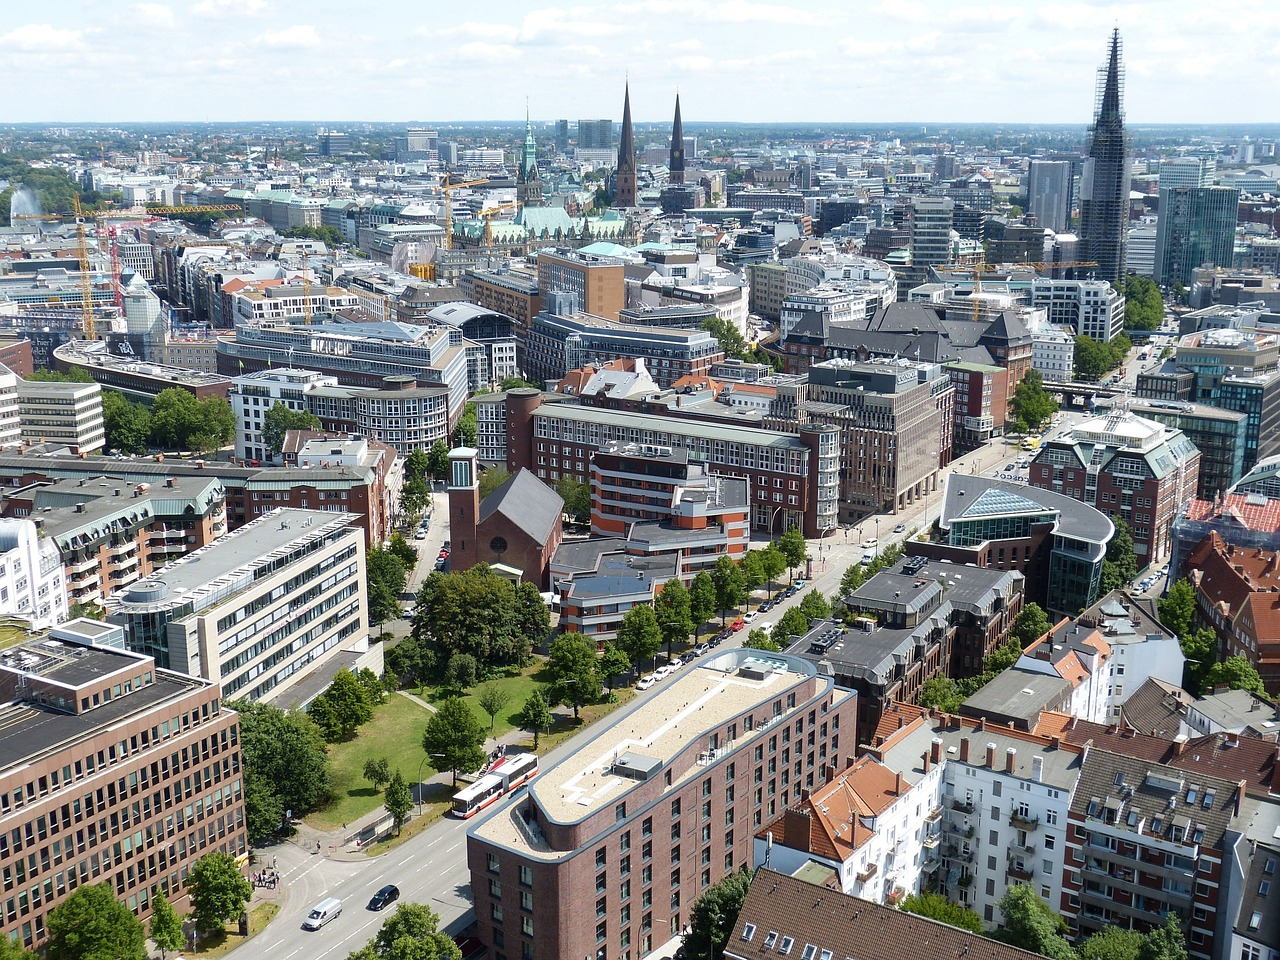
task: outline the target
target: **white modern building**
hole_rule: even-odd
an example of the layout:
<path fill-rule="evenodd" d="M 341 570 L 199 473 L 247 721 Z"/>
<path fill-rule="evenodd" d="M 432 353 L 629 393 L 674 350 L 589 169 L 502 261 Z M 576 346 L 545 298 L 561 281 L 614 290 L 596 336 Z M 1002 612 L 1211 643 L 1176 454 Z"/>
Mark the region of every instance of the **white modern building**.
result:
<path fill-rule="evenodd" d="M 319 387 L 339 387 L 337 378 L 302 369 L 270 369 L 233 378 L 229 398 L 236 423 L 235 443 L 236 457 L 243 459 L 257 459 L 266 463 L 276 459 L 267 448 L 262 435 L 263 422 L 267 412 L 278 403 L 295 412 L 307 412 L 309 408 L 306 397 L 308 389 Z"/>
<path fill-rule="evenodd" d="M 0 615 L 18 617 L 31 621 L 33 627 L 40 628 L 51 626 L 66 619 L 69 614 L 65 573 L 57 543 L 52 537 L 40 537 L 34 520 L 18 518 L 0 518 Z"/>
<path fill-rule="evenodd" d="M 1124 297 L 1104 280 L 1066 280 L 1038 278 L 1032 283 L 1032 306 L 1046 309 L 1048 321 L 1051 325 L 1068 327 L 1080 335 L 1085 335 L 1102 342 L 1108 342 L 1123 332 L 1124 318 Z"/>
<path fill-rule="evenodd" d="M 1126 268 L 1128 272 L 1149 278 L 1154 276 L 1157 238 L 1158 231 L 1157 218 L 1146 217 L 1128 228 L 1128 246 L 1126 252 Z"/>
<path fill-rule="evenodd" d="M 95 383 L 49 382 L 18 379 L 18 400 L 23 440 L 29 443 L 45 443 L 55 446 L 66 446 L 78 453 L 88 454 L 102 449 L 106 443 L 102 408 L 101 387 Z"/>
<path fill-rule="evenodd" d="M 780 335 L 784 340 L 792 329 L 806 316 L 819 315 L 832 324 L 850 325 L 864 320 L 866 316 L 867 297 L 865 293 L 856 293 L 823 284 L 801 293 L 789 294 L 783 301 L 780 316 Z"/>
<path fill-rule="evenodd" d="M 0 364 L 0 448 L 4 448 L 18 446 L 22 441 L 21 421 L 18 390 L 19 377 L 6 367 Z"/>
<path fill-rule="evenodd" d="M 330 662 L 346 651 L 343 665 L 356 665 L 369 651 L 364 535 L 351 514 L 280 507 L 204 547 L 171 563 L 107 599 L 108 621 L 124 627 L 128 648 L 155 656 L 158 666 L 221 682 L 224 698 L 280 699 L 292 685 L 317 672 L 335 669 Z"/>
<path fill-rule="evenodd" d="M 1033 368 L 1038 371 L 1046 382 L 1073 380 L 1074 374 L 1074 361 L 1075 337 L 1065 329 L 1045 324 L 1032 332 L 1033 348 Z"/>

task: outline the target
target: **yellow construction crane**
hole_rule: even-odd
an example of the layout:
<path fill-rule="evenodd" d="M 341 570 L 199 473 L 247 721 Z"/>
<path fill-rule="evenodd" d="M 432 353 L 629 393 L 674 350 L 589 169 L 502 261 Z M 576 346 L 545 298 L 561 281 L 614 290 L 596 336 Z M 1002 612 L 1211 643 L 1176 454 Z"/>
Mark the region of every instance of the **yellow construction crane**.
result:
<path fill-rule="evenodd" d="M 304 256 L 302 273 L 303 285 L 303 305 L 304 317 L 306 325 L 312 325 L 312 311 L 310 303 L 310 298 L 311 288 L 309 267 Z"/>
<path fill-rule="evenodd" d="M 506 210 L 514 208 L 518 214 L 521 205 L 519 201 L 511 201 L 482 211 L 479 215 L 484 221 L 484 238 L 486 247 L 492 247 L 492 220 L 498 214 Z"/>
<path fill-rule="evenodd" d="M 974 288 L 971 297 L 972 307 L 971 320 L 976 323 L 980 321 L 982 274 L 999 270 L 1003 268 L 1010 272 L 1020 269 L 1029 269 L 1041 272 L 1057 269 L 1086 268 L 1098 267 L 1097 261 L 1071 261 L 1049 262 L 1040 261 L 1005 264 L 994 264 L 984 261 L 961 269 L 973 270 Z"/>
<path fill-rule="evenodd" d="M 78 195 L 73 194 L 72 199 L 76 229 L 82 303 L 82 325 L 85 339 L 91 341 L 96 340 L 96 330 L 92 298 L 93 294 L 87 246 L 87 236 L 85 228 L 85 220 Z"/>
<path fill-rule="evenodd" d="M 461 188 L 479 186 L 489 183 L 489 178 L 455 183 L 449 183 L 447 176 L 441 186 L 445 199 L 445 249 L 452 249 L 452 191 Z"/>
<path fill-rule="evenodd" d="M 180 206 L 146 205 L 143 211 L 146 215 L 163 216 L 175 216 L 179 217 L 197 214 L 217 212 L 243 212 L 243 207 L 238 204 L 230 204 L 226 205 L 188 205 Z"/>

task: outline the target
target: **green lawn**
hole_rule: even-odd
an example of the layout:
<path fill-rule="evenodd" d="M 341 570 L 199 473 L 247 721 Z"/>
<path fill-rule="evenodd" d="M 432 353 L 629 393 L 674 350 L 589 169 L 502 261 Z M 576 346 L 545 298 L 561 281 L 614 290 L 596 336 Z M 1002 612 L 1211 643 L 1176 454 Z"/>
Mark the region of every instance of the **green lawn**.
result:
<path fill-rule="evenodd" d="M 328 830 L 350 823 L 382 805 L 382 793 L 377 791 L 362 777 L 366 759 L 388 757 L 392 772 L 398 768 L 410 784 L 416 782 L 420 764 L 425 756 L 421 744 L 422 735 L 430 715 L 426 709 L 403 696 L 392 694 L 385 704 L 376 708 L 372 720 L 360 728 L 353 740 L 329 745 L 335 799 L 325 807 L 309 815 L 307 821 L 317 829 Z M 428 768 L 423 768 L 424 776 L 428 775 Z"/>
<path fill-rule="evenodd" d="M 544 661 L 536 660 L 530 666 L 516 675 L 488 681 L 496 684 L 509 694 L 508 702 L 495 718 L 492 731 L 488 736 L 497 737 L 519 727 L 517 717 L 525 702 L 534 690 L 545 685 L 546 676 L 538 676 L 544 667 Z M 490 716 L 480 707 L 479 694 L 484 682 L 470 689 L 463 699 L 471 709 L 486 731 L 490 731 Z M 437 703 L 446 698 L 455 695 L 456 691 L 445 687 L 426 688 L 423 697 L 433 703 Z"/>

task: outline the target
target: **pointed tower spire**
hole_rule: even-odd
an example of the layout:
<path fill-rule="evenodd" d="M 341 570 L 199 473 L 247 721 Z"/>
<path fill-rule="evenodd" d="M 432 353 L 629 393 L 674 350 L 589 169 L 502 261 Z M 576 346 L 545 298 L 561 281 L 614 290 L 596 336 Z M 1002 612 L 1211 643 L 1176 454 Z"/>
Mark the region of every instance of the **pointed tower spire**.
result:
<path fill-rule="evenodd" d="M 1122 121 L 1121 103 L 1122 99 L 1122 74 L 1120 61 L 1122 48 L 1118 27 L 1113 32 L 1110 44 L 1108 63 L 1101 85 L 1100 100 L 1095 121 L 1112 120 Z"/>
<path fill-rule="evenodd" d="M 1089 269 L 1096 279 L 1114 282 L 1122 281 L 1126 274 L 1131 156 L 1123 118 L 1123 88 L 1122 41 L 1116 28 L 1111 35 L 1106 66 L 1098 71 L 1098 83 L 1088 156 L 1081 177 L 1080 220 L 1079 232 L 1084 261 L 1096 262 L 1097 266 Z M 1108 340 L 1120 332 L 1118 327 L 1109 331 Z"/>
<path fill-rule="evenodd" d="M 543 196 L 539 170 L 537 164 L 537 153 L 536 140 L 533 134 L 529 114 L 528 101 L 526 101 L 526 131 L 517 171 L 517 196 L 523 206 L 542 206 Z"/>
<path fill-rule="evenodd" d="M 635 207 L 637 200 L 637 176 L 634 141 L 629 94 L 629 80 L 624 91 L 624 106 L 616 172 L 617 187 L 615 197 L 615 207 Z"/>
<path fill-rule="evenodd" d="M 679 95 L 677 91 L 669 155 L 669 184 L 683 184 L 685 180 L 685 154 Z"/>

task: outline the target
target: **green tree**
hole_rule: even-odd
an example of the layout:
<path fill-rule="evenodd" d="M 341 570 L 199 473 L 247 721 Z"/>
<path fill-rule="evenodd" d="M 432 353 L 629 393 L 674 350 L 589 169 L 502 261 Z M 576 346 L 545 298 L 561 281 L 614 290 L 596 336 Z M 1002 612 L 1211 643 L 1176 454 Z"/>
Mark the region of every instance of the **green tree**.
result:
<path fill-rule="evenodd" d="M 185 942 L 182 919 L 174 910 L 163 892 L 157 892 L 152 899 L 152 914 L 149 925 L 149 937 L 162 951 L 162 960 L 167 957 L 167 952 L 181 950 Z"/>
<path fill-rule="evenodd" d="M 233 857 L 223 851 L 213 851 L 202 856 L 191 868 L 188 884 L 193 919 L 198 929 L 205 932 L 222 930 L 226 922 L 242 915 L 252 895 L 252 887 L 240 871 Z"/>
<path fill-rule="evenodd" d="M 230 441 L 234 435 L 236 420 L 229 403 L 221 397 L 213 396 L 198 400 L 190 393 L 178 387 L 171 387 L 160 391 L 152 405 L 151 414 L 152 432 L 151 445 L 168 449 L 191 450 L 206 452 Z"/>
<path fill-rule="evenodd" d="M 689 960 L 723 960 L 725 945 L 734 927 L 750 886 L 751 875 L 744 866 L 708 889 L 694 902 L 689 923 L 689 930 L 684 936 L 684 946 Z"/>
<path fill-rule="evenodd" d="M 553 702 L 566 704 L 573 708 L 575 721 L 579 716 L 580 707 L 599 700 L 603 688 L 597 660 L 595 644 L 578 634 L 566 633 L 558 638 L 550 645 L 548 667 L 552 680 L 550 691 Z"/>
<path fill-rule="evenodd" d="M 1157 610 L 1160 621 L 1172 634 L 1180 639 L 1190 636 L 1196 604 L 1194 588 L 1188 579 L 1184 577 L 1170 585 L 1164 596 L 1157 601 Z"/>
<path fill-rule="evenodd" d="M 458 771 L 471 772 L 481 768 L 486 758 L 484 747 L 485 732 L 479 720 L 463 700 L 457 697 L 450 697 L 438 704 L 436 713 L 429 718 L 423 737 L 422 746 L 428 757 L 427 762 L 436 770 L 450 772 L 456 789 Z"/>
<path fill-rule="evenodd" d="M 400 501 L 401 510 L 406 514 L 417 516 L 421 514 L 430 500 L 430 489 L 425 480 L 419 477 L 407 477 L 402 485 Z"/>
<path fill-rule="evenodd" d="M 628 659 L 628 665 L 638 667 L 644 661 L 654 657 L 662 645 L 663 637 L 663 630 L 658 621 L 654 609 L 645 603 L 637 603 L 631 607 L 623 617 L 619 625 L 616 637 L 616 648 Z M 688 631 L 683 631 L 681 639 L 688 636 Z M 676 627 L 671 627 L 671 633 L 675 632 Z"/>
<path fill-rule="evenodd" d="M 549 627 L 549 612 L 534 584 L 523 583 L 516 587 L 485 564 L 478 564 L 466 570 L 449 573 L 433 572 L 427 577 L 418 593 L 412 634 L 431 648 L 440 665 L 446 665 L 454 653 L 467 653 L 475 658 L 480 676 L 485 676 L 499 668 L 524 665 L 527 661 L 533 644 L 543 642 Z"/>
<path fill-rule="evenodd" d="M 384 807 L 392 817 L 394 831 L 399 834 L 403 825 L 406 821 L 413 805 L 413 798 L 408 784 L 398 768 L 391 777 L 384 798 Z"/>
<path fill-rule="evenodd" d="M 580 523 L 586 522 L 590 519 L 591 509 L 591 497 L 589 485 L 570 476 L 566 475 L 556 481 L 554 488 L 564 502 L 564 512 Z"/>
<path fill-rule="evenodd" d="M 92 376 L 85 370 L 78 368 L 73 368 L 65 371 L 49 370 L 37 370 L 23 379 L 32 382 L 53 382 L 90 383 L 95 382 Z"/>
<path fill-rule="evenodd" d="M 474 447 L 477 440 L 477 423 L 474 405 L 469 403 L 464 409 L 463 413 L 454 429 L 453 439 L 455 447 Z"/>
<path fill-rule="evenodd" d="M 746 340 L 731 322 L 719 317 L 713 317 L 703 321 L 702 328 L 714 337 L 727 358 L 751 362 L 755 359 Z"/>
<path fill-rule="evenodd" d="M 802 636 L 809 631 L 809 620 L 798 607 L 792 607 L 786 611 L 774 625 L 771 632 L 771 639 L 781 650 L 789 646 L 791 636 Z"/>
<path fill-rule="evenodd" d="M 865 569 L 861 563 L 855 563 L 850 565 L 842 576 L 840 587 L 840 593 L 843 598 L 854 592 L 862 586 L 866 579 Z"/>
<path fill-rule="evenodd" d="M 68 615 L 69 619 L 85 618 L 100 621 L 106 621 L 106 612 L 104 608 L 92 601 L 75 601 L 70 605 Z"/>
<path fill-rule="evenodd" d="M 48 956 L 57 960 L 142 960 L 146 957 L 145 934 L 142 924 L 129 908 L 116 899 L 108 883 L 78 887 L 63 903 L 49 912 L 46 922 L 48 937 L 46 948 Z"/>
<path fill-rule="evenodd" d="M 268 783 L 246 768 L 243 776 L 246 831 L 252 843 L 260 843 L 276 834 L 283 825 L 285 818 L 285 808 L 273 785 Z"/>
<path fill-rule="evenodd" d="M 1077 378 L 1091 381 L 1100 379 L 1121 364 L 1128 347 L 1123 352 L 1115 342 L 1109 344 L 1080 334 L 1076 337 L 1075 356 L 1075 371 Z M 1116 338 L 1123 339 L 1126 344 L 1128 338 Z"/>
<path fill-rule="evenodd" d="M 612 693 L 616 678 L 629 672 L 632 667 L 632 662 L 626 653 L 613 643 L 606 642 L 603 650 L 599 659 L 599 671 Z"/>
<path fill-rule="evenodd" d="M 694 627 L 695 634 L 708 622 L 716 609 L 716 588 L 710 572 L 704 569 L 698 572 L 693 579 L 689 588 L 690 614 Z"/>
<path fill-rule="evenodd" d="M 373 785 L 376 793 L 391 780 L 391 774 L 388 757 L 374 758 L 370 757 L 365 762 L 363 769 L 363 777 Z"/>
<path fill-rule="evenodd" d="M 728 611 L 744 603 L 747 597 L 746 578 L 738 564 L 725 553 L 718 557 L 715 565 L 711 572 L 712 581 L 715 588 L 716 604 L 723 627 L 727 618 Z"/>
<path fill-rule="evenodd" d="M 335 675 L 329 686 L 311 702 L 306 710 L 330 742 L 350 739 L 361 725 L 372 719 L 373 708 L 368 691 L 348 669 L 341 669 Z"/>
<path fill-rule="evenodd" d="M 513 658 L 509 665 L 524 666 L 528 660 L 532 648 L 541 646 L 550 632 L 550 610 L 536 584 L 528 581 L 523 581 L 515 587 L 511 602 L 511 618 L 513 639 L 503 655 Z"/>
<path fill-rule="evenodd" d="M 776 543 L 771 543 L 758 552 L 769 593 L 772 594 L 776 580 L 786 570 L 786 559 Z"/>
<path fill-rule="evenodd" d="M 450 936 L 440 930 L 438 917 L 430 907 L 424 904 L 402 902 L 394 914 L 385 921 L 370 945 L 373 957 L 379 960 L 461 960 L 461 950 Z"/>
<path fill-rule="evenodd" d="M 482 500 L 497 489 L 510 478 L 511 474 L 503 466 L 494 466 L 482 471 L 478 481 L 479 495 Z"/>
<path fill-rule="evenodd" d="M 1126 279 L 1122 292 L 1125 299 L 1125 330 L 1157 331 L 1163 323 L 1164 313 L 1164 303 L 1159 288 L 1154 281 L 1147 277 L 1131 274 Z"/>
<path fill-rule="evenodd" d="M 956 680 L 940 675 L 926 681 L 921 687 L 917 703 L 925 709 L 935 709 L 947 713 L 957 713 L 961 705 L 966 698 L 961 692 Z"/>
<path fill-rule="evenodd" d="M 480 689 L 478 697 L 478 702 L 481 707 L 490 717 L 491 721 L 490 732 L 492 733 L 496 719 L 496 715 L 506 707 L 510 700 L 510 693 L 508 689 L 500 684 L 494 682 L 490 682 L 483 685 Z"/>
<path fill-rule="evenodd" d="M 1176 914 L 1168 913 L 1163 924 L 1148 931 L 1142 939 L 1138 960 L 1188 960 L 1188 953 L 1180 922 Z"/>
<path fill-rule="evenodd" d="M 304 410 L 295 410 L 281 401 L 277 401 L 264 413 L 261 431 L 263 442 L 273 455 L 279 455 L 282 451 L 286 433 L 290 430 L 319 430 L 322 422 L 311 412 Z"/>
<path fill-rule="evenodd" d="M 747 594 L 745 601 L 749 608 L 750 602 L 750 593 L 765 583 L 766 578 L 764 570 L 764 562 L 761 555 L 764 551 L 760 550 L 754 551 L 748 550 L 739 560 L 738 565 L 742 574 Z"/>
<path fill-rule="evenodd" d="M 1179 644 L 1185 659 L 1183 681 L 1183 686 L 1187 691 L 1196 696 L 1202 695 L 1208 686 L 1208 676 L 1217 664 L 1220 653 L 1220 645 L 1217 635 L 1212 628 L 1203 628 L 1190 631 Z"/>
<path fill-rule="evenodd" d="M 323 735 L 303 711 L 284 711 L 264 703 L 239 700 L 227 704 L 239 714 L 243 766 L 246 772 L 245 784 L 246 806 L 255 802 L 255 793 L 265 793 L 274 798 L 289 816 L 300 817 L 330 796 L 330 770 Z M 257 844 L 271 834 L 255 835 L 250 824 L 250 842 Z M 278 818 L 271 832 L 280 826 Z"/>
<path fill-rule="evenodd" d="M 941 894 L 926 891 L 919 894 L 908 895 L 902 902 L 899 908 L 906 912 L 926 917 L 978 934 L 983 933 L 983 924 L 980 916 L 975 912 L 951 901 Z"/>
<path fill-rule="evenodd" d="M 1011 630 L 1011 636 L 1015 638 L 1023 649 L 1048 632 L 1052 626 L 1044 610 L 1036 602 L 1029 602 L 1023 607 L 1015 621 Z"/>
<path fill-rule="evenodd" d="M 805 593 L 797 607 L 807 620 L 821 620 L 830 617 L 832 612 L 831 604 L 816 588 Z"/>
<path fill-rule="evenodd" d="M 998 905 L 1004 917 L 1004 926 L 993 934 L 995 938 L 1013 946 L 1040 954 L 1053 960 L 1077 960 L 1075 952 L 1066 938 L 1066 924 L 1037 894 L 1033 888 L 1024 884 L 1011 885 Z"/>
<path fill-rule="evenodd" d="M 446 682 L 451 688 L 463 693 L 477 682 L 477 666 L 476 659 L 469 653 L 455 653 L 449 660 L 446 667 Z"/>
<path fill-rule="evenodd" d="M 1042 374 L 1032 368 L 1017 385 L 1013 401 L 1013 409 L 1018 420 L 1032 430 L 1037 430 L 1058 411 L 1058 402 L 1044 389 Z"/>
<path fill-rule="evenodd" d="M 552 727 L 554 719 L 546 699 L 541 690 L 535 689 L 531 695 L 527 698 L 519 713 L 518 718 L 521 728 L 533 734 L 534 738 L 533 750 L 538 748 L 540 733 L 548 731 Z"/>
<path fill-rule="evenodd" d="M 442 481 L 448 479 L 449 467 L 449 446 L 444 440 L 438 440 L 433 443 L 427 455 L 427 473 L 433 481 Z"/>
<path fill-rule="evenodd" d="M 146 452 L 151 433 L 151 414 L 143 404 L 131 401 L 118 391 L 105 389 L 102 394 L 105 441 L 107 448 L 128 454 L 141 454 Z"/>
<path fill-rule="evenodd" d="M 1144 938 L 1142 934 L 1136 931 L 1110 926 L 1093 933 L 1079 944 L 1077 951 L 1080 960 L 1138 960 L 1142 947 Z"/>
<path fill-rule="evenodd" d="M 781 646 L 771 638 L 768 632 L 761 628 L 754 628 L 749 631 L 746 639 L 742 644 L 743 648 L 756 649 L 769 652 L 781 652 Z"/>
<path fill-rule="evenodd" d="M 1137 564 L 1131 528 L 1122 517 L 1114 518 L 1115 531 L 1107 546 L 1106 560 L 1114 565 L 1123 585 L 1128 586 L 1137 576 Z"/>
<path fill-rule="evenodd" d="M 1225 685 L 1234 690 L 1243 690 L 1266 699 L 1267 695 L 1262 678 L 1253 663 L 1244 656 L 1236 655 L 1215 663 L 1206 671 L 1202 684 L 1202 689 L 1207 689 L 1217 685 Z"/>
<path fill-rule="evenodd" d="M 412 570 L 417 563 L 419 554 L 416 548 L 412 546 L 400 531 L 394 531 L 389 538 L 387 549 L 400 563 L 407 581 L 408 571 Z"/>
<path fill-rule="evenodd" d="M 498 385 L 498 390 L 501 392 L 522 388 L 541 389 L 539 385 L 523 378 L 512 376 L 503 379 Z"/>
<path fill-rule="evenodd" d="M 790 527 L 777 541 L 778 546 L 783 555 L 790 578 L 794 579 L 794 569 L 804 564 L 808 553 L 808 546 L 801 531 L 795 527 Z"/>
<path fill-rule="evenodd" d="M 996 674 L 1002 672 L 1015 664 L 1022 655 L 1022 648 L 1017 639 L 1011 637 L 1004 643 L 1000 645 L 990 654 L 985 658 L 983 666 L 986 672 L 990 674 Z"/>
<path fill-rule="evenodd" d="M 661 634 L 659 642 L 665 642 L 668 656 L 671 657 L 673 644 L 678 642 L 682 643 L 695 631 L 696 626 L 692 613 L 692 600 L 690 592 L 678 577 L 667 581 L 654 600 L 654 617 Z M 642 660 L 652 657 L 658 652 L 656 646 L 650 651 L 638 650 L 642 655 L 634 659 L 637 664 Z M 624 645 L 624 649 L 630 656 L 633 651 Z"/>

